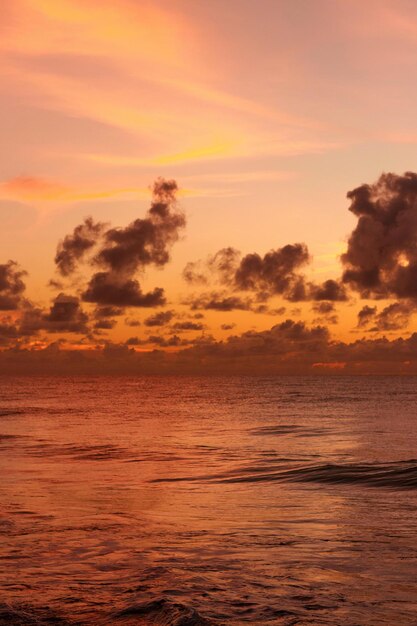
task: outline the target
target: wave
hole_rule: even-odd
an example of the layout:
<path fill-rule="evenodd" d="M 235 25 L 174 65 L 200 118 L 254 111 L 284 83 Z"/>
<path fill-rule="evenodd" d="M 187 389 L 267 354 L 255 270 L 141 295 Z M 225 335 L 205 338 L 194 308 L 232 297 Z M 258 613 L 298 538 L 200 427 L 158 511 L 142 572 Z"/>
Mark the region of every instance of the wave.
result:
<path fill-rule="evenodd" d="M 412 459 L 405 461 L 378 463 L 332 464 L 331 463 L 290 467 L 277 470 L 275 465 L 259 467 L 255 466 L 242 468 L 222 474 L 189 477 L 161 478 L 151 482 L 204 481 L 223 483 L 249 483 L 262 482 L 305 483 L 321 483 L 339 485 L 355 484 L 372 487 L 381 487 L 397 489 L 417 489 L 417 460 Z"/>
<path fill-rule="evenodd" d="M 132 605 L 107 617 L 102 621 L 92 620 L 97 624 L 118 624 L 122 626 L 127 626 L 131 624 L 137 626 L 215 626 L 222 626 L 219 621 L 214 622 L 201 616 L 197 611 L 192 608 L 179 603 L 171 602 L 163 598 L 144 603 Z M 75 626 L 78 622 L 64 620 L 49 609 L 23 605 L 16 607 L 6 604 L 0 604 L 0 626 L 52 626 Z"/>
<path fill-rule="evenodd" d="M 117 623 L 125 625 L 132 624 L 140 625 L 151 624 L 157 626 L 214 626 L 214 622 L 203 617 L 194 609 L 179 603 L 171 602 L 163 598 L 149 602 L 130 606 L 112 615 L 112 623 Z"/>
<path fill-rule="evenodd" d="M 49 625 L 60 626 L 70 626 L 70 623 L 51 613 L 49 609 L 40 609 L 32 607 L 21 606 L 17 607 L 13 607 L 7 604 L 0 604 L 0 626 L 45 626 Z"/>

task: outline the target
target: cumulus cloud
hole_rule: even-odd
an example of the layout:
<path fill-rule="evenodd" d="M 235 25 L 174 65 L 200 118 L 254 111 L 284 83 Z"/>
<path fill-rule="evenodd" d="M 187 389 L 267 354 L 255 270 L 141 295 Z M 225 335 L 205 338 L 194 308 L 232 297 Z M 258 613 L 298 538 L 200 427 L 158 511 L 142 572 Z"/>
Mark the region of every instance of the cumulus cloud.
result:
<path fill-rule="evenodd" d="M 18 309 L 22 302 L 23 294 L 25 290 L 25 284 L 22 279 L 26 274 L 26 272 L 20 269 L 16 262 L 10 260 L 4 264 L 0 264 L 0 310 L 6 311 Z"/>
<path fill-rule="evenodd" d="M 117 320 L 112 319 L 108 318 L 109 319 L 101 319 L 97 320 L 94 324 L 94 329 L 99 330 L 109 330 L 113 329 L 116 325 L 117 324 Z"/>
<path fill-rule="evenodd" d="M 319 316 L 313 320 L 313 323 L 319 324 L 321 323 L 334 324 L 338 324 L 338 318 L 335 307 L 334 302 L 330 301 L 322 301 L 318 302 L 315 302 L 312 307 L 312 311 Z"/>
<path fill-rule="evenodd" d="M 163 288 L 156 288 L 151 292 L 143 293 L 140 286 L 139 282 L 135 279 L 124 278 L 119 274 L 111 272 L 98 272 L 92 276 L 86 290 L 82 293 L 82 299 L 86 302 L 123 307 L 151 307 L 164 305 L 166 301 Z"/>
<path fill-rule="evenodd" d="M 253 291 L 259 294 L 274 295 L 283 295 L 286 299 L 295 301 L 305 299 L 304 281 L 296 271 L 308 264 L 310 257 L 307 247 L 303 244 L 289 244 L 281 248 L 269 252 L 262 257 L 256 253 L 248 254 L 241 260 L 234 277 L 236 287 L 243 291 Z"/>
<path fill-rule="evenodd" d="M 50 333 L 64 332 L 62 333 L 84 333 L 88 332 L 88 315 L 81 308 L 79 299 L 73 296 L 60 293 L 54 300 L 48 312 L 39 308 L 30 306 L 25 309 L 21 318 L 19 330 L 22 335 L 32 335 L 37 334 L 41 329 Z"/>
<path fill-rule="evenodd" d="M 343 282 L 360 293 L 363 298 L 385 298 L 389 297 L 417 299 L 417 174 L 408 172 L 401 176 L 390 173 L 384 174 L 372 185 L 364 184 L 348 193 L 348 197 L 351 201 L 350 210 L 358 218 L 358 222 L 349 239 L 346 253 L 342 255 L 342 262 L 345 268 L 343 276 Z"/>
<path fill-rule="evenodd" d="M 170 309 L 166 311 L 162 311 L 155 314 L 145 319 L 144 324 L 149 327 L 163 326 L 169 323 L 173 318 L 175 314 Z"/>
<path fill-rule="evenodd" d="M 182 274 L 183 278 L 188 284 L 193 285 L 207 285 L 209 282 L 209 278 L 206 273 L 206 268 L 204 268 L 202 261 L 197 261 L 193 262 L 191 261 L 186 264 L 183 270 Z"/>
<path fill-rule="evenodd" d="M 178 335 L 175 334 L 167 337 L 156 335 L 152 335 L 148 337 L 147 342 L 152 343 L 160 347 L 178 347 L 183 345 L 187 345 L 187 341 L 180 338 Z"/>
<path fill-rule="evenodd" d="M 361 309 L 358 314 L 358 327 L 361 328 L 367 327 L 370 332 L 395 331 L 402 330 L 408 327 L 411 317 L 415 311 L 414 303 L 407 301 L 399 301 L 391 304 L 382 309 L 383 310 L 377 313 L 377 307 L 372 307 L 366 306 Z"/>
<path fill-rule="evenodd" d="M 239 265 L 241 258 L 241 252 L 231 246 L 220 250 L 216 253 L 208 257 L 204 263 L 201 259 L 195 262 L 188 262 L 183 271 L 183 277 L 186 282 L 191 285 L 207 285 L 213 282 L 219 282 L 224 285 L 233 285 L 234 275 Z"/>
<path fill-rule="evenodd" d="M 60 274 L 65 277 L 74 272 L 79 262 L 84 259 L 87 253 L 93 249 L 96 245 L 105 228 L 105 224 L 101 223 L 95 223 L 91 217 L 87 217 L 83 223 L 75 227 L 73 233 L 65 237 L 58 245 L 55 259 L 55 263 Z"/>
<path fill-rule="evenodd" d="M 377 306 L 372 307 L 368 305 L 364 305 L 358 313 L 357 318 L 358 318 L 357 327 L 362 328 L 368 325 L 374 318 L 377 312 Z"/>
<path fill-rule="evenodd" d="M 204 293 L 192 297 L 188 300 L 186 302 L 192 310 L 211 310 L 227 312 L 227 311 L 240 310 L 251 310 L 252 306 L 252 300 L 247 298 L 245 299 L 235 295 L 228 295 L 228 292 L 222 291 L 221 292 L 213 291 L 212 292 Z"/>
<path fill-rule="evenodd" d="M 179 332 L 186 331 L 194 331 L 203 330 L 205 327 L 205 325 L 201 323 L 188 320 L 189 321 L 177 322 L 172 325 L 172 330 Z"/>
<path fill-rule="evenodd" d="M 235 291 L 254 293 L 257 301 L 264 302 L 270 298 L 277 295 L 289 301 L 323 300 L 342 301 L 347 299 L 345 286 L 338 281 L 331 279 L 325 281 L 321 284 L 317 284 L 307 281 L 301 270 L 308 265 L 311 259 L 307 246 L 302 243 L 294 243 L 268 252 L 263 256 L 253 253 L 242 256 L 239 251 L 231 247 L 222 249 L 205 261 L 189 262 L 184 269 L 183 278 L 191 285 L 204 285 L 215 283 L 229 287 Z"/>
<path fill-rule="evenodd" d="M 331 279 L 329 279 L 318 285 L 313 283 L 309 283 L 305 299 L 320 301 L 345 301 L 348 299 L 345 287 L 341 282 Z"/>
<path fill-rule="evenodd" d="M 123 308 L 109 305 L 105 306 L 101 306 L 97 307 L 94 311 L 94 317 L 98 319 L 106 318 L 110 318 L 124 314 L 123 313 Z"/>
<path fill-rule="evenodd" d="M 177 240 L 186 223 L 184 214 L 178 209 L 176 202 L 177 182 L 160 178 L 153 184 L 153 199 L 149 210 L 144 218 L 139 218 L 124 228 L 109 228 L 88 218 L 59 244 L 55 260 L 57 268 L 61 275 L 67 277 L 73 273 L 80 262 L 87 262 L 92 267 L 100 268 L 91 277 L 81 297 L 84 301 L 106 306 L 129 307 L 150 307 L 163 305 L 165 301 L 163 289 L 157 288 L 147 293 L 143 292 L 135 275 L 151 265 L 162 267 L 170 260 L 170 249 Z"/>

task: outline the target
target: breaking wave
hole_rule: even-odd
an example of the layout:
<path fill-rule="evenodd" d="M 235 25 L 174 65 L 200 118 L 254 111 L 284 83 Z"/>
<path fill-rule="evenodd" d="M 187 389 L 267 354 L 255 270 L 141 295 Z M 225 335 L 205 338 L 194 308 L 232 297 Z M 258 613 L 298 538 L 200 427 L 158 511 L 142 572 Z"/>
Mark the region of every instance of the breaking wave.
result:
<path fill-rule="evenodd" d="M 264 464 L 260 467 L 255 465 L 243 468 L 222 474 L 188 477 L 163 478 L 151 482 L 204 481 L 227 483 L 243 483 L 270 482 L 274 481 L 286 483 L 321 483 L 343 485 L 355 484 L 372 487 L 382 487 L 396 489 L 417 489 L 417 460 L 412 460 L 384 463 L 336 464 L 331 463 L 290 467 L 277 470 L 275 465 L 268 466 Z"/>

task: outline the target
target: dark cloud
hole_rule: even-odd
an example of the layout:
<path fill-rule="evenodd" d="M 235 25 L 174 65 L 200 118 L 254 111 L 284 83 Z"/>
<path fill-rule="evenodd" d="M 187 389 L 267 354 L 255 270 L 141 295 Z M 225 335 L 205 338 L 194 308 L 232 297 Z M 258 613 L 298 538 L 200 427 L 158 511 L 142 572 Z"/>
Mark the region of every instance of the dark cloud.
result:
<path fill-rule="evenodd" d="M 144 324 L 149 327 L 163 326 L 167 324 L 172 320 L 175 315 L 173 311 L 169 310 L 167 311 L 162 311 L 155 314 L 145 319 Z"/>
<path fill-rule="evenodd" d="M 109 319 L 101 319 L 95 322 L 94 325 L 94 329 L 101 330 L 109 330 L 113 329 L 116 325 L 117 324 L 117 320 L 111 319 L 107 318 Z"/>
<path fill-rule="evenodd" d="M 94 329 L 99 331 L 104 330 L 112 330 L 117 324 L 117 320 L 112 318 L 122 315 L 125 309 L 109 305 L 104 305 L 102 306 L 97 306 L 94 311 L 92 315 L 95 320 L 96 320 L 93 327 Z"/>
<path fill-rule="evenodd" d="M 385 337 L 376 339 L 362 339 L 348 344 L 331 338 L 327 328 L 322 326 L 307 327 L 304 323 L 287 320 L 267 330 L 259 332 L 251 331 L 239 335 L 228 337 L 226 341 L 215 341 L 211 336 L 203 336 L 190 342 L 175 335 L 166 337 L 152 336 L 145 340 L 131 337 L 128 344 L 107 344 L 94 350 L 65 350 L 56 342 L 45 349 L 32 349 L 13 345 L 0 351 L 0 373 L 27 373 L 80 374 L 95 373 L 136 374 L 140 373 L 243 374 L 281 375 L 286 374 L 417 374 L 417 332 L 406 338 L 390 340 Z M 152 342 L 159 348 L 174 347 L 178 350 L 166 352 L 160 349 L 143 352 L 136 351 L 131 347 Z M 13 335 L 13 330 L 8 329 L 5 333 Z"/>
<path fill-rule="evenodd" d="M 86 302 L 123 307 L 152 307 L 164 305 L 166 301 L 163 288 L 155 288 L 152 292 L 142 293 L 139 282 L 135 279 L 124 278 L 116 273 L 110 272 L 97 272 L 91 279 L 87 288 L 82 295 L 82 299 Z"/>
<path fill-rule="evenodd" d="M 232 323 L 230 324 L 223 324 L 221 325 L 221 329 L 225 331 L 229 330 L 233 330 L 231 329 L 235 328 L 236 324 Z"/>
<path fill-rule="evenodd" d="M 32 335 L 36 334 L 41 330 L 51 333 L 61 332 L 78 333 L 84 333 L 88 332 L 88 315 L 81 308 L 78 298 L 61 293 L 54 300 L 49 312 L 47 312 L 39 308 L 30 306 L 25 309 L 21 318 L 19 330 L 22 335 Z"/>
<path fill-rule="evenodd" d="M 377 312 L 377 306 L 371 307 L 369 305 L 365 305 L 357 314 L 358 320 L 357 327 L 360 328 L 367 326 L 374 318 Z"/>
<path fill-rule="evenodd" d="M 331 279 L 324 281 L 320 286 L 310 282 L 308 288 L 305 300 L 330 301 L 344 301 L 348 300 L 345 286 L 338 281 Z"/>
<path fill-rule="evenodd" d="M 135 336 L 127 339 L 125 343 L 128 346 L 136 346 L 143 345 L 144 341 L 139 339 L 137 336 Z"/>
<path fill-rule="evenodd" d="M 55 290 L 60 291 L 62 291 L 64 288 L 64 283 L 61 281 L 53 279 L 50 279 L 47 284 L 48 287 Z"/>
<path fill-rule="evenodd" d="M 101 306 L 97 307 L 94 311 L 94 317 L 97 319 L 107 318 L 111 318 L 117 316 L 122 315 L 124 311 L 123 308 L 122 308 L 109 305 L 105 306 Z"/>
<path fill-rule="evenodd" d="M 102 305 L 110 305 L 120 307 L 146 307 L 159 306 L 165 303 L 165 297 L 162 288 L 157 288 L 148 293 L 144 293 L 135 275 L 150 265 L 162 267 L 170 260 L 170 249 L 177 240 L 186 223 L 184 214 L 178 210 L 176 202 L 177 182 L 160 178 L 153 184 L 153 200 L 145 218 L 139 218 L 124 228 L 109 228 L 88 218 L 60 243 L 55 259 L 58 271 L 66 277 L 74 272 L 79 262 L 89 261 L 90 266 L 101 269 L 90 278 L 88 285 L 82 294 L 82 300 Z M 95 250 L 95 255 L 87 260 L 86 254 Z"/>
<path fill-rule="evenodd" d="M 22 279 L 26 274 L 26 272 L 20 269 L 16 262 L 10 260 L 4 264 L 0 264 L 0 310 L 17 310 L 22 303 L 23 294 L 25 290 L 25 284 Z"/>
<path fill-rule="evenodd" d="M 377 313 L 377 307 L 364 306 L 358 314 L 358 327 L 362 328 L 372 326 L 367 329 L 373 332 L 394 331 L 403 330 L 409 325 L 410 319 L 415 310 L 414 304 L 406 301 L 395 302 L 387 306 L 381 311 Z"/>
<path fill-rule="evenodd" d="M 183 278 L 188 284 L 193 285 L 208 285 L 209 279 L 205 272 L 201 261 L 197 261 L 195 262 L 188 262 L 184 268 L 182 274 Z"/>
<path fill-rule="evenodd" d="M 234 275 L 239 265 L 241 257 L 241 253 L 237 250 L 231 247 L 220 249 L 216 254 L 208 257 L 205 262 L 201 261 L 191 262 L 187 263 L 183 271 L 183 277 L 186 282 L 192 285 L 206 285 L 214 280 L 225 285 L 232 285 L 234 280 Z"/>
<path fill-rule="evenodd" d="M 234 276 L 234 283 L 237 289 L 244 291 L 253 291 L 267 296 L 280 295 L 291 301 L 305 300 L 305 290 L 304 279 L 296 272 L 308 263 L 310 259 L 307 247 L 303 244 L 290 244 L 278 249 L 270 251 L 262 257 L 256 253 L 246 255 L 240 262 Z"/>
<path fill-rule="evenodd" d="M 205 263 L 201 261 L 187 263 L 182 275 L 189 284 L 208 284 L 212 282 L 230 287 L 234 291 L 253 292 L 258 302 L 264 302 L 276 295 L 293 302 L 312 300 L 321 300 L 342 301 L 347 300 L 346 287 L 338 281 L 331 279 L 325 281 L 321 284 L 308 282 L 300 270 L 310 262 L 311 258 L 306 245 L 301 243 L 287 245 L 269 252 L 262 256 L 256 253 L 248 254 L 242 258 L 241 253 L 232 247 L 222 249 L 207 259 Z M 261 304 L 256 312 L 263 312 Z"/>
<path fill-rule="evenodd" d="M 67 276 L 75 271 L 77 265 L 96 244 L 101 234 L 104 232 L 105 224 L 101 223 L 95 223 L 91 217 L 87 217 L 83 223 L 75 227 L 73 233 L 67 236 L 59 243 L 55 258 L 55 263 L 59 272 L 63 276 Z"/>
<path fill-rule="evenodd" d="M 338 316 L 336 315 L 336 311 L 334 303 L 330 301 L 321 301 L 319 302 L 315 302 L 312 307 L 312 311 L 319 316 L 313 320 L 314 324 L 338 324 Z"/>
<path fill-rule="evenodd" d="M 329 302 L 323 301 L 322 302 L 318 302 L 313 304 L 312 309 L 315 313 L 323 315 L 333 314 L 335 311 L 335 307 L 333 302 Z"/>
<path fill-rule="evenodd" d="M 179 332 L 180 331 L 195 331 L 202 330 L 205 328 L 204 324 L 196 322 L 190 321 L 184 321 L 182 322 L 176 322 L 176 323 L 172 325 L 172 330 Z"/>
<path fill-rule="evenodd" d="M 260 314 L 264 314 L 274 316 L 280 316 L 286 313 L 286 307 L 280 307 L 273 309 L 272 309 L 266 304 L 259 304 L 261 305 L 254 306 L 253 311 L 256 313 Z"/>
<path fill-rule="evenodd" d="M 377 182 L 371 185 L 365 184 L 346 194 L 351 201 L 350 210 L 359 220 L 349 239 L 347 251 L 342 257 L 344 268 L 343 281 L 366 298 L 384 298 L 391 297 L 417 299 L 417 174 L 408 172 L 401 176 L 390 173 L 381 175 Z"/>
<path fill-rule="evenodd" d="M 5 346 L 16 343 L 16 340 L 19 340 L 21 338 L 21 334 L 15 322 L 12 318 L 7 316 L 0 319 L 0 345 Z"/>
<path fill-rule="evenodd" d="M 168 337 L 152 335 L 148 337 L 148 343 L 152 343 L 161 347 L 178 347 L 183 345 L 187 345 L 187 341 L 183 340 L 177 335 L 172 335 Z"/>
<path fill-rule="evenodd" d="M 249 299 L 244 299 L 238 296 L 228 295 L 228 292 L 220 292 L 213 291 L 213 292 L 200 294 L 192 298 L 186 302 L 192 310 L 196 310 L 200 309 L 207 310 L 213 310 L 226 312 L 236 310 L 250 310 L 252 306 L 252 301 Z"/>
<path fill-rule="evenodd" d="M 141 321 L 134 318 L 125 318 L 124 322 L 127 326 L 132 327 L 137 327 L 141 325 Z"/>
<path fill-rule="evenodd" d="M 139 269 L 151 264 L 158 266 L 164 266 L 169 260 L 169 249 L 178 239 L 180 230 L 185 227 L 185 215 L 176 209 L 176 200 L 175 195 L 178 188 L 176 182 L 158 179 L 153 186 L 153 201 L 145 219 L 139 218 L 125 228 L 114 228 L 107 230 L 104 236 L 104 244 L 95 257 L 96 263 L 114 273 L 132 276 Z"/>
<path fill-rule="evenodd" d="M 236 278 L 236 273 L 241 262 L 241 252 L 232 247 L 227 247 L 220 250 L 214 255 L 209 257 L 207 263 L 209 270 L 220 280 L 221 284 L 228 285 L 233 285 Z"/>

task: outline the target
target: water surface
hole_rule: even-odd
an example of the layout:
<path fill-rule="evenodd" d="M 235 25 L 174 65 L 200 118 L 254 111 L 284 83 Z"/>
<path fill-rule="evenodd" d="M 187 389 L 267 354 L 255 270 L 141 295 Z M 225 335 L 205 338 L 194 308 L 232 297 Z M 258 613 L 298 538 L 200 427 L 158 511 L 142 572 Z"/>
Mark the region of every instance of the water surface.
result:
<path fill-rule="evenodd" d="M 417 624 L 417 380 L 413 378 L 364 377 L 240 378 L 145 377 L 141 378 L 5 378 L 0 379 L 0 623 L 42 624 L 53 615 L 77 624 L 256 624 L 373 626 Z"/>

